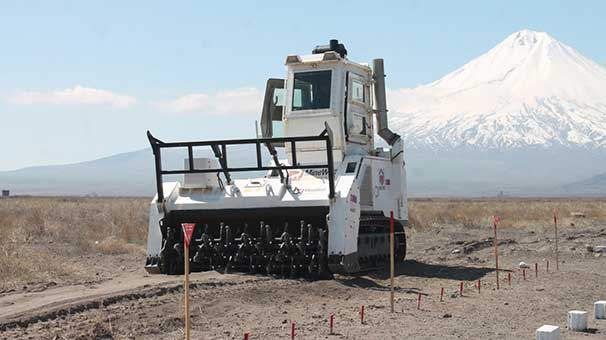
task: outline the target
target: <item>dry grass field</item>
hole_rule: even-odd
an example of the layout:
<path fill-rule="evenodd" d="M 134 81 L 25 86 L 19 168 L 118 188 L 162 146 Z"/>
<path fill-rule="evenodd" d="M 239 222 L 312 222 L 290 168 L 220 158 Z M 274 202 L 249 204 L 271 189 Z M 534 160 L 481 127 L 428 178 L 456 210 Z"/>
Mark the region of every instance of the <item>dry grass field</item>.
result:
<path fill-rule="evenodd" d="M 504 228 L 551 228 L 553 224 L 553 214 L 555 209 L 562 225 L 573 223 L 579 218 L 573 218 L 570 214 L 577 212 L 585 214 L 585 222 L 598 221 L 606 221 L 606 199 L 562 198 L 518 198 L 496 199 L 448 199 L 414 199 L 409 201 L 409 215 L 411 227 L 415 229 L 425 229 L 440 226 L 457 226 L 472 229 L 484 228 L 492 225 L 493 215 L 498 215 L 501 221 L 500 226 Z"/>
<path fill-rule="evenodd" d="M 64 277 L 77 276 L 78 272 L 86 273 L 86 268 L 78 268 L 78 263 L 73 260 L 79 256 L 93 253 L 108 254 L 118 254 L 130 252 L 144 252 L 147 228 L 147 199 L 117 198 L 25 198 L 0 199 L 0 223 L 2 235 L 0 239 L 0 289 L 25 282 L 37 282 L 49 280 L 58 280 Z"/>

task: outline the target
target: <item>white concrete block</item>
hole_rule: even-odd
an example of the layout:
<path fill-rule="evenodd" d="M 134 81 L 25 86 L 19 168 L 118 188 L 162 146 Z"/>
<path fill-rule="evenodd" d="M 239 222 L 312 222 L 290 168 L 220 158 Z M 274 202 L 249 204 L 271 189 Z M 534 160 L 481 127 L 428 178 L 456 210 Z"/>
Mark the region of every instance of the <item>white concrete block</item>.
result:
<path fill-rule="evenodd" d="M 598 301 L 594 303 L 594 313 L 595 319 L 606 319 L 606 301 Z"/>
<path fill-rule="evenodd" d="M 585 331 L 587 328 L 588 317 L 588 313 L 584 311 L 569 311 L 568 314 L 568 329 L 575 331 Z"/>
<path fill-rule="evenodd" d="M 536 330 L 536 340 L 559 340 L 560 338 L 560 330 L 558 326 L 548 325 L 544 325 L 542 326 Z"/>

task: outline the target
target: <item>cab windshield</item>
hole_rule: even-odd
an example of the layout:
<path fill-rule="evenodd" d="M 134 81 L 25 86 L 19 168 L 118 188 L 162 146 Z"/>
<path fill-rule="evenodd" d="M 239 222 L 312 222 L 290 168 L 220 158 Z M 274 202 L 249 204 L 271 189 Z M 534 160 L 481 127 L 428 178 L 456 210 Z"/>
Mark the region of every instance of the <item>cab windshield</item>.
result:
<path fill-rule="evenodd" d="M 325 71 L 302 72 L 294 74 L 294 88 L 292 102 L 292 111 L 310 110 L 319 109 L 326 109 L 330 108 L 331 80 L 332 70 L 327 70 Z"/>

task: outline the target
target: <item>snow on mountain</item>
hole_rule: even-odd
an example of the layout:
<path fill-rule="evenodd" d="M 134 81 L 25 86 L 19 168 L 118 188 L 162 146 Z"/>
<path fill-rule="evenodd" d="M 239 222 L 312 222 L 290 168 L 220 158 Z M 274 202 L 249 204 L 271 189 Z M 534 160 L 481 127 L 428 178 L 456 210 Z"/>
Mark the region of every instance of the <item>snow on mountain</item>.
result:
<path fill-rule="evenodd" d="M 390 124 L 403 136 L 408 147 L 454 148 L 467 147 L 482 149 L 515 149 L 527 146 L 582 146 L 586 148 L 606 148 L 606 69 L 583 56 L 573 48 L 558 41 L 546 33 L 523 30 L 512 34 L 491 50 L 435 82 L 412 89 L 393 90 L 389 92 Z"/>

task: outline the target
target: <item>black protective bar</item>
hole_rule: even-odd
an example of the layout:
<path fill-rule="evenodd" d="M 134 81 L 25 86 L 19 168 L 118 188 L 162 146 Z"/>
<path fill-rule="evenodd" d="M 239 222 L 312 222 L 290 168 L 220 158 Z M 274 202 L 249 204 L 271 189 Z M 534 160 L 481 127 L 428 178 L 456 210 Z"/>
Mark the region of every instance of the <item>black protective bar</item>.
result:
<path fill-rule="evenodd" d="M 189 146 L 188 149 L 188 158 L 189 170 L 195 170 L 194 168 L 193 151 L 193 147 Z"/>
<path fill-rule="evenodd" d="M 203 173 L 217 173 L 222 172 L 225 176 L 228 182 L 231 183 L 230 172 L 246 172 L 264 170 L 277 170 L 282 180 L 284 177 L 282 170 L 300 169 L 317 169 L 328 168 L 329 194 L 329 199 L 335 198 L 334 167 L 331 136 L 326 129 L 318 136 L 287 137 L 207 141 L 179 142 L 164 142 L 156 138 L 147 130 L 147 136 L 151 146 L 155 159 L 156 182 L 158 197 L 158 202 L 164 201 L 163 182 L 163 175 L 169 175 Z M 297 160 L 295 142 L 309 142 L 313 141 L 324 141 L 326 146 L 327 158 L 327 162 L 318 164 L 300 165 L 295 163 L 288 166 L 280 164 L 277 160 L 277 153 L 272 143 L 291 143 L 293 160 Z M 254 144 L 256 147 L 256 155 L 257 157 L 256 166 L 242 167 L 228 167 L 226 153 L 228 145 L 241 145 L 244 144 Z M 162 170 L 161 150 L 168 148 L 187 148 L 189 159 L 189 169 L 179 170 Z M 215 156 L 219 161 L 221 168 L 211 169 L 195 169 L 193 165 L 193 147 L 201 147 L 203 146 L 210 146 Z M 268 148 L 276 166 L 263 166 L 262 162 L 260 150 L 262 143 Z"/>
<path fill-rule="evenodd" d="M 226 157 L 226 149 L 225 145 L 221 145 L 221 151 L 219 148 L 219 144 L 210 144 L 211 148 L 215 156 L 218 160 L 220 165 L 228 184 L 231 184 L 231 177 L 228 170 L 226 170 L 227 168 Z M 188 146 L 188 148 L 191 147 L 193 148 L 193 146 Z"/>
<path fill-rule="evenodd" d="M 280 177 L 281 183 L 284 183 L 285 177 L 282 171 L 283 168 L 279 161 L 275 147 L 270 143 L 264 143 L 267 148 L 278 171 L 278 173 Z"/>
<path fill-rule="evenodd" d="M 296 152 L 296 146 L 295 141 L 292 141 L 291 143 L 291 147 L 292 161 L 293 165 L 297 165 Z"/>

